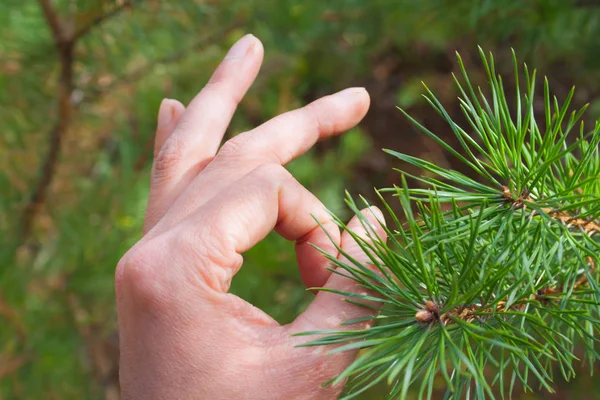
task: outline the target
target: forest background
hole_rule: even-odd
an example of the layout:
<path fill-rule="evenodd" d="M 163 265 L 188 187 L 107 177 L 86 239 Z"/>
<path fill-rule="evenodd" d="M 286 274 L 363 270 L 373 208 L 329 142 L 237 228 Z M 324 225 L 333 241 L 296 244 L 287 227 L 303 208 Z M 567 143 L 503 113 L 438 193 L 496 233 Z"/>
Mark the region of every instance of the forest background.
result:
<path fill-rule="evenodd" d="M 227 134 L 229 138 L 278 114 L 348 86 L 365 86 L 372 97 L 371 109 L 360 127 L 339 138 L 323 142 L 288 168 L 336 214 L 347 219 L 350 212 L 344 207 L 344 190 L 375 200 L 373 190 L 400 182 L 396 167 L 417 173 L 380 150 L 387 147 L 427 159 L 443 167 L 462 169 L 440 147 L 416 131 L 395 107 L 401 106 L 448 142 L 457 139 L 421 97 L 424 80 L 460 122 L 460 110 L 450 72 L 456 71 L 455 50 L 460 52 L 475 81 L 485 83 L 476 45 L 494 53 L 499 73 L 511 74 L 511 47 L 521 59 L 548 76 L 553 93 L 560 99 L 576 84 L 575 105 L 591 103 L 590 118 L 600 116 L 600 0 L 342 0 L 334 1 L 312 0 L 4 0 L 0 2 L 0 399 L 118 399 L 118 345 L 113 282 L 114 266 L 127 249 L 139 239 L 148 190 L 148 177 L 158 105 L 165 96 L 187 103 L 200 90 L 229 46 L 245 33 L 253 33 L 264 42 L 266 56 L 259 78 L 241 104 Z M 231 290 L 284 323 L 291 321 L 312 298 L 300 282 L 292 245 L 273 234 L 249 252 Z M 521 399 L 597 398 L 598 386 L 584 369 L 574 383 L 559 383 L 556 395 L 523 393 Z M 364 398 L 379 398 L 386 389 L 378 388 Z"/>

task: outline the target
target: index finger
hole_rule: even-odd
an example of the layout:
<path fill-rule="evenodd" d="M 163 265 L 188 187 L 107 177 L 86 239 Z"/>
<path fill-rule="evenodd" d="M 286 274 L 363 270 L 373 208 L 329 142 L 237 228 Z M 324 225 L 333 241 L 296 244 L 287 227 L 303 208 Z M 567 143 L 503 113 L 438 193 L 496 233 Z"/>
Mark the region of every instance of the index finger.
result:
<path fill-rule="evenodd" d="M 285 239 L 297 242 L 297 246 L 300 274 L 308 286 L 323 285 L 330 275 L 328 260 L 308 243 L 314 244 L 330 254 L 337 255 L 336 245 L 332 241 L 339 242 L 340 233 L 323 204 L 311 193 L 303 187 L 282 167 L 276 164 L 267 164 L 257 168 L 233 184 L 218 197 L 211 200 L 194 215 L 173 231 L 181 238 L 179 246 L 188 249 L 194 248 L 202 251 L 201 258 L 207 261 L 200 266 L 197 262 L 185 262 L 180 264 L 190 266 L 198 272 L 205 286 L 219 292 L 226 292 L 233 277 L 241 266 L 242 261 L 241 254 L 250 249 L 274 229 Z"/>

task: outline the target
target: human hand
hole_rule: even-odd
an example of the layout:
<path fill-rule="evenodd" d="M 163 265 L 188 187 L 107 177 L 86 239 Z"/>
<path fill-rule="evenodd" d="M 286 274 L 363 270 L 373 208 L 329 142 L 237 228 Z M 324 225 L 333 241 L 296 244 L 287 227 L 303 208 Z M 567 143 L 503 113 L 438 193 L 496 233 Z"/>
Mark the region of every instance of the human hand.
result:
<path fill-rule="evenodd" d="M 368 315 L 369 310 L 343 301 L 339 295 L 320 291 L 307 309 L 290 324 L 282 326 L 266 314 L 228 291 L 232 277 L 242 266 L 242 255 L 274 229 L 286 239 L 296 241 L 297 262 L 303 280 L 308 287 L 322 286 L 343 291 L 363 291 L 351 279 L 327 271 L 328 262 L 310 243 L 340 257 L 335 246 L 312 216 L 350 256 L 364 263 L 369 261 L 348 233 L 341 233 L 317 198 L 297 182 L 282 166 L 312 147 L 317 141 L 345 131 L 359 122 L 368 110 L 369 98 L 364 88 L 352 88 L 320 99 L 303 108 L 283 114 L 250 131 L 238 135 L 218 148 L 237 105 L 257 75 L 263 56 L 261 41 L 248 34 L 233 46 L 208 83 L 187 108 L 172 99 L 163 101 L 159 114 L 150 194 L 143 238 L 121 259 L 116 271 L 116 287 L 121 351 L 120 376 L 123 399 L 330 399 L 338 396 L 342 387 L 321 387 L 322 383 L 339 374 L 356 356 L 352 351 L 329 356 L 323 347 L 297 348 L 307 338 L 290 336 L 299 332 L 326 329 L 358 329 L 366 326 L 339 326 L 343 321 Z M 383 218 L 375 207 L 363 211 L 378 236 L 384 239 Z M 347 227 L 366 237 L 362 224 L 355 217 Z"/>

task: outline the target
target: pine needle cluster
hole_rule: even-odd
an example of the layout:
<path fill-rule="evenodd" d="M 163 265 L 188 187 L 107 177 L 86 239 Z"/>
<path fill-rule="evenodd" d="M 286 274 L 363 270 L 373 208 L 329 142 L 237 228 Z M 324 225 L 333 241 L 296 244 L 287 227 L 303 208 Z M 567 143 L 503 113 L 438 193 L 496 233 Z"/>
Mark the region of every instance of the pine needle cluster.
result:
<path fill-rule="evenodd" d="M 386 243 L 372 233 L 368 241 L 350 232 L 370 258 L 372 266 L 363 265 L 347 255 L 347 263 L 330 256 L 333 272 L 344 275 L 366 288 L 366 294 L 338 292 L 347 301 L 371 308 L 374 300 L 382 305 L 374 316 L 345 323 L 372 321 L 374 325 L 369 329 L 309 332 L 303 334 L 319 336 L 305 345 L 335 345 L 333 352 L 361 349 L 356 361 L 329 383 L 349 380 L 346 398 L 352 398 L 382 381 L 389 385 L 389 399 L 405 399 L 410 390 L 421 398 L 431 398 L 441 379 L 446 389 L 445 398 L 508 398 L 517 390 L 552 390 L 556 378 L 573 379 L 577 365 L 587 363 L 591 372 L 600 355 L 597 348 L 600 329 L 600 288 L 598 282 L 600 250 L 600 122 L 589 129 L 582 120 L 586 107 L 571 111 L 572 89 L 562 104 L 551 94 L 547 78 L 543 83 L 543 96 L 536 96 L 536 71 L 520 67 L 513 53 L 515 83 L 509 98 L 502 79 L 495 71 L 493 55 L 479 51 L 490 85 L 486 90 L 472 84 L 459 54 L 457 58 L 462 76 L 454 76 L 466 125 L 460 126 L 449 115 L 435 95 L 425 86 L 425 99 L 449 125 L 461 146 L 454 148 L 402 110 L 411 122 L 470 170 L 471 174 L 445 169 L 427 161 L 392 150 L 385 152 L 423 171 L 417 176 L 402 171 L 402 185 L 377 191 L 389 214 Z M 396 216 L 384 195 L 391 193 L 400 201 L 404 216 Z M 405 181 L 408 176 L 422 183 L 421 188 L 410 188 Z M 360 216 L 358 205 L 348 196 L 349 207 Z M 343 230 L 347 228 L 341 220 L 334 219 Z M 365 229 L 374 232 L 363 219 Z"/>

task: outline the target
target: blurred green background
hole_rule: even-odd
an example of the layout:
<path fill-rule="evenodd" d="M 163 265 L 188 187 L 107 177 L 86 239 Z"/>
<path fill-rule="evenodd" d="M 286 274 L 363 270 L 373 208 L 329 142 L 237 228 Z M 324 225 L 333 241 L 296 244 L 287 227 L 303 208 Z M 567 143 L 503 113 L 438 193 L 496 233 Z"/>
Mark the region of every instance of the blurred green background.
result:
<path fill-rule="evenodd" d="M 495 54 L 500 72 L 511 73 L 511 46 L 520 58 L 547 75 L 558 98 L 577 84 L 575 103 L 591 102 L 591 117 L 600 114 L 600 1 L 592 0 L 338 0 L 145 0 L 3 0 L 0 4 L 0 399 L 118 399 L 118 348 L 113 282 L 114 267 L 126 250 L 139 239 L 147 194 L 157 108 L 164 96 L 188 103 L 203 85 L 230 45 L 250 31 L 264 42 L 266 57 L 260 76 L 242 103 L 228 132 L 229 137 L 319 97 L 348 86 L 365 86 L 373 98 L 371 109 L 361 126 L 340 138 L 322 143 L 288 168 L 336 214 L 350 218 L 343 204 L 344 189 L 373 198 L 373 187 L 391 186 L 400 178 L 391 168 L 402 166 L 381 152 L 381 148 L 393 148 L 431 160 L 442 166 L 460 168 L 444 152 L 410 126 L 395 107 L 401 105 L 437 133 L 452 141 L 447 127 L 421 99 L 421 81 L 425 81 L 458 118 L 459 110 L 450 72 L 457 70 L 453 56 L 458 49 L 477 82 L 483 75 L 477 60 L 477 44 Z M 291 321 L 312 297 L 301 285 L 292 246 L 273 234 L 245 255 L 245 266 L 233 282 L 232 290 L 283 323 Z M 585 369 L 575 383 L 558 383 L 558 394 L 518 394 L 518 398 L 599 398 Z M 386 388 L 379 388 L 364 398 L 382 398 Z"/>

